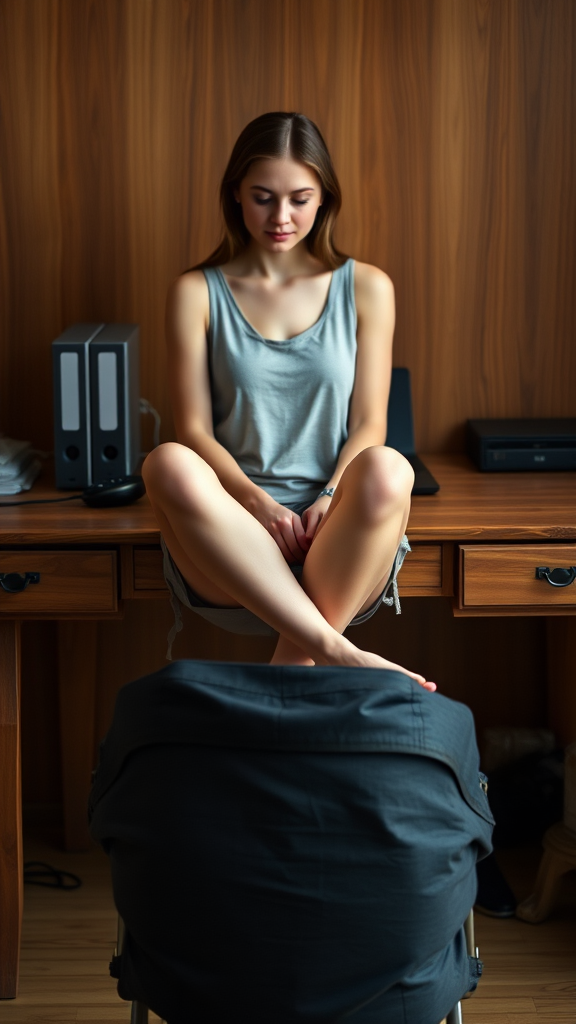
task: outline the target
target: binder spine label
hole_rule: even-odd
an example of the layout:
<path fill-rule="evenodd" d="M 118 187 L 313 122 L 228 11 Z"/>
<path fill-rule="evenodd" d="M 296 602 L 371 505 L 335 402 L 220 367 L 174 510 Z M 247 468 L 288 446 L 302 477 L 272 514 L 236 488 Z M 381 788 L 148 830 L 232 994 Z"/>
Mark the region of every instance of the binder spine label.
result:
<path fill-rule="evenodd" d="M 98 352 L 98 393 L 99 415 L 99 430 L 104 431 L 114 431 L 118 429 L 118 391 L 117 356 L 115 352 Z"/>
<path fill-rule="evenodd" d="M 60 357 L 60 384 L 61 406 L 61 427 L 63 431 L 80 431 L 80 395 L 79 362 L 78 354 L 74 352 L 61 352 Z"/>

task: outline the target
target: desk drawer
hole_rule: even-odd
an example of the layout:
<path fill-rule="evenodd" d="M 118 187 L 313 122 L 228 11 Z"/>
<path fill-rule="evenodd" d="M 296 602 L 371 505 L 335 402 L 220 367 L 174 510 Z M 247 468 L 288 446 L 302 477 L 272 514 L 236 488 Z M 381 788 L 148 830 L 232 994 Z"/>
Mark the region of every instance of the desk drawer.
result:
<path fill-rule="evenodd" d="M 150 596 L 161 597 L 168 593 L 163 573 L 163 555 L 160 547 L 135 547 L 133 550 L 132 567 L 134 596 Z"/>
<path fill-rule="evenodd" d="M 459 549 L 460 608 L 518 608 L 520 615 L 523 608 L 529 613 L 539 612 L 544 615 L 555 609 L 576 610 L 576 579 L 564 586 L 553 585 L 544 578 L 536 579 L 536 570 L 541 567 L 551 571 L 557 568 L 567 570 L 575 566 L 573 573 L 564 574 L 566 582 L 573 574 L 576 578 L 576 544 L 536 544 L 502 545 L 461 545 Z"/>
<path fill-rule="evenodd" d="M 32 581 L 21 592 L 5 592 L 0 581 L 0 615 L 25 618 L 29 616 L 35 618 L 81 617 L 91 613 L 115 613 L 118 608 L 116 555 L 115 551 L 61 551 L 13 550 L 0 552 L 0 574 L 4 574 L 4 586 L 13 587 L 18 585 L 18 578 L 28 573 L 38 575 L 38 582 Z"/>
<path fill-rule="evenodd" d="M 442 546 L 438 544 L 414 544 L 411 552 L 407 555 L 398 579 L 400 596 L 433 596 L 444 593 L 451 593 L 451 573 L 446 571 L 446 557 L 443 557 Z M 133 597 L 159 597 L 167 591 L 163 575 L 161 549 L 154 547 L 134 547 L 131 561 Z"/>
<path fill-rule="evenodd" d="M 418 596 L 436 596 L 452 594 L 452 568 L 451 545 L 444 550 L 440 544 L 413 543 L 411 551 L 407 554 L 398 578 L 399 593 L 401 597 Z"/>

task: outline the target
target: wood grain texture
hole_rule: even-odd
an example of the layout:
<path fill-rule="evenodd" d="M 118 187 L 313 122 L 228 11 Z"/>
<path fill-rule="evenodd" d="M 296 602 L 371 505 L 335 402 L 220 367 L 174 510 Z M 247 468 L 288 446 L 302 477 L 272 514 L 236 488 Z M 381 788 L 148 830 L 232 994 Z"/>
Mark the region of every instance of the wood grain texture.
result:
<path fill-rule="evenodd" d="M 133 548 L 133 587 L 135 592 L 152 592 L 159 598 L 167 588 L 163 572 L 163 557 L 161 549 L 157 547 L 151 548 Z"/>
<path fill-rule="evenodd" d="M 576 635 L 576 618 L 560 618 L 552 620 L 548 620 L 546 624 L 547 633 L 548 715 L 550 726 L 554 731 L 562 745 L 567 745 L 576 741 L 576 674 L 575 667 Z"/>
<path fill-rule="evenodd" d="M 39 582 L 35 584 L 30 583 L 25 590 L 15 594 L 6 593 L 0 588 L 0 615 L 17 618 L 40 617 L 44 614 L 56 619 L 66 613 L 80 616 L 84 613 L 116 612 L 118 606 L 117 557 L 115 551 L 21 551 L 14 552 L 0 551 L 0 572 L 21 575 L 30 572 L 39 573 Z"/>
<path fill-rule="evenodd" d="M 5 670 L 0 689 L 0 776 L 2 783 L 0 794 L 1 849 L 0 854 L 0 960 L 0 999 L 15 997 L 18 986 L 18 961 L 23 903 L 21 782 L 20 751 L 20 625 L 14 622 L 0 622 L 0 655 Z"/>
<path fill-rule="evenodd" d="M 88 797 L 91 783 L 91 773 L 97 763 L 94 750 L 95 692 L 97 656 L 97 624 L 93 622 L 59 622 L 58 629 L 60 739 L 63 789 L 64 847 L 69 850 L 86 850 L 90 844 L 87 816 Z"/>
<path fill-rule="evenodd" d="M 425 462 L 441 485 L 437 495 L 413 497 L 407 532 L 411 540 L 466 540 L 536 541 L 540 540 L 571 541 L 576 537 L 576 473 L 480 473 L 465 456 L 425 455 Z"/>
<path fill-rule="evenodd" d="M 22 693 L 21 706 L 22 728 L 22 789 L 24 802 L 55 807 L 62 803 L 62 790 L 60 764 L 60 738 L 58 680 L 57 626 L 55 622 L 46 621 L 40 622 L 29 621 L 22 624 L 21 643 L 22 671 Z"/>
<path fill-rule="evenodd" d="M 1 120 L 0 143 L 1 428 L 51 448 L 50 342 L 66 326 L 79 319 L 130 320 L 142 324 L 142 391 L 163 414 L 163 438 L 172 437 L 163 356 L 163 311 L 166 286 L 175 275 L 204 256 L 218 239 L 217 186 L 232 143 L 245 122 L 267 109 L 301 109 L 317 120 L 334 155 L 345 195 L 338 240 L 347 252 L 386 268 L 396 285 L 398 313 L 396 362 L 412 368 L 418 446 L 429 451 L 458 451 L 463 445 L 462 423 L 469 416 L 567 415 L 574 409 L 576 354 L 571 341 L 576 321 L 576 258 L 572 242 L 576 226 L 576 8 L 571 0 L 337 0 L 212 0 L 3 0 L 0 4 Z"/>
<path fill-rule="evenodd" d="M 555 544 L 543 545 L 460 545 L 460 562 L 461 584 L 459 595 L 461 607 L 476 606 L 538 606 L 545 609 L 561 606 L 576 610 L 576 583 L 560 587 L 553 586 L 545 580 L 536 578 L 536 567 L 576 569 L 576 544 L 568 545 Z"/>

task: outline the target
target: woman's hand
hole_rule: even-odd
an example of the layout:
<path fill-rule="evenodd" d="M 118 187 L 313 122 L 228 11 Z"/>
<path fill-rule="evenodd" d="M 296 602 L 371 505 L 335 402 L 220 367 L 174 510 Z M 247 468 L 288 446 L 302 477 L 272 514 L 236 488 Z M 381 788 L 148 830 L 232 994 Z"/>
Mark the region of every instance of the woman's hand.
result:
<path fill-rule="evenodd" d="M 305 557 L 310 545 L 300 516 L 278 503 L 274 502 L 255 510 L 251 510 L 256 519 L 266 528 L 278 546 L 288 564 L 303 564 Z"/>
<path fill-rule="evenodd" d="M 325 495 L 318 499 L 303 512 L 302 517 L 302 523 L 305 530 L 305 535 L 308 542 L 308 546 L 310 546 L 315 536 L 321 522 L 328 511 L 332 500 L 330 496 Z"/>

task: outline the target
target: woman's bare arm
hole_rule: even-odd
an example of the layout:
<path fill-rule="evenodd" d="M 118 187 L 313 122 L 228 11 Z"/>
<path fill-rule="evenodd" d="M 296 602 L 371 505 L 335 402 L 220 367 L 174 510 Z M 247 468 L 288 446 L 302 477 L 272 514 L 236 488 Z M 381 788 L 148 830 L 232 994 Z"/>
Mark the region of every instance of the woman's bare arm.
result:
<path fill-rule="evenodd" d="M 353 457 L 366 447 L 384 444 L 386 435 L 387 411 L 392 365 L 392 348 L 395 319 L 394 289 L 390 278 L 378 268 L 365 264 L 356 264 L 355 287 L 357 314 L 357 359 L 355 380 L 349 415 L 349 435 L 336 468 L 339 479 L 345 467 Z"/>
<path fill-rule="evenodd" d="M 215 440 L 213 432 L 207 345 L 206 339 L 209 319 L 208 289 L 203 273 L 194 270 L 177 279 L 169 290 L 166 311 L 166 330 L 169 386 L 174 422 L 178 441 L 194 450 L 213 468 L 226 490 L 245 507 L 259 498 L 261 489 L 251 482 L 239 467 L 233 457 Z"/>
<path fill-rule="evenodd" d="M 387 411 L 392 365 L 392 347 L 395 318 L 394 288 L 390 279 L 384 272 L 368 264 L 355 263 L 355 291 L 357 314 L 357 358 L 355 379 L 350 408 L 347 440 L 343 446 L 334 471 L 326 487 L 336 487 L 346 467 L 360 452 L 369 447 L 385 443 Z M 303 516 L 309 539 L 313 537 L 319 523 L 330 506 L 330 498 L 320 498 Z"/>

